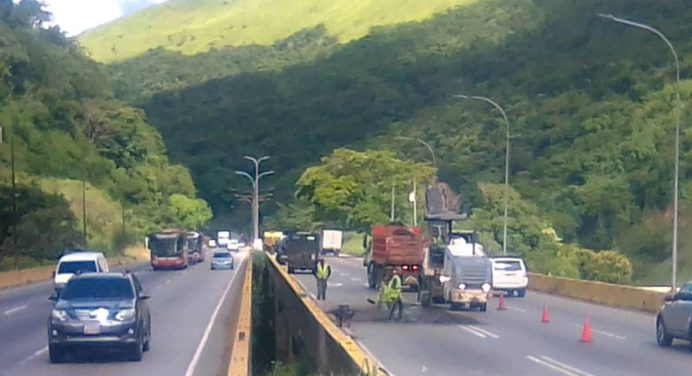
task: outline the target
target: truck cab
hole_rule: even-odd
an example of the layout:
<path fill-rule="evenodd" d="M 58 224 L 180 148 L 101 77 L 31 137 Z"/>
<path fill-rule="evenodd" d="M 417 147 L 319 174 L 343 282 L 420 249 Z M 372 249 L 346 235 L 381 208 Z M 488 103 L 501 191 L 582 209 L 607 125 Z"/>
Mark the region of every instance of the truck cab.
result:
<path fill-rule="evenodd" d="M 320 235 L 308 232 L 295 232 L 287 235 L 280 243 L 279 249 L 277 249 L 277 260 L 282 264 L 286 265 L 289 273 L 291 274 L 298 270 L 312 270 L 316 264 L 320 254 Z"/>

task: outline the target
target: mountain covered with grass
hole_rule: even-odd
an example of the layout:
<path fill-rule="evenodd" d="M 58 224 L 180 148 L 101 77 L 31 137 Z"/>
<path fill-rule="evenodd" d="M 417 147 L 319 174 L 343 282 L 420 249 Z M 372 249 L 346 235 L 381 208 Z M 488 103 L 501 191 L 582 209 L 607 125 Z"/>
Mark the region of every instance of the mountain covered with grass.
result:
<path fill-rule="evenodd" d="M 145 110 L 150 122 L 160 131 L 174 161 L 189 167 L 203 197 L 221 212 L 243 224 L 247 207 L 234 201 L 232 191 L 247 189 L 247 182 L 234 176 L 233 170 L 244 167 L 243 154 L 273 155 L 267 166 L 278 173 L 265 181 L 277 190 L 264 215 L 292 200 L 301 172 L 338 148 L 392 150 L 402 158 L 420 161 L 430 160 L 427 149 L 394 136 L 419 137 L 434 146 L 438 161 L 438 176 L 460 193 L 464 210 L 488 208 L 488 198 L 480 186 L 504 181 L 504 125 L 499 114 L 481 102 L 459 101 L 453 94 L 486 95 L 501 104 L 509 115 L 511 140 L 510 182 L 518 195 L 517 207 L 531 207 L 531 218 L 555 229 L 564 242 L 595 250 L 620 250 L 634 263 L 636 281 L 664 283 L 669 266 L 674 142 L 675 69 L 669 49 L 655 35 L 596 17 L 596 13 L 613 13 L 658 27 L 674 43 L 681 60 L 682 133 L 681 166 L 682 215 L 686 220 L 692 197 L 690 166 L 689 100 L 692 94 L 692 14 L 688 1 L 603 0 L 429 1 L 373 1 L 197 1 L 173 0 L 83 35 L 79 41 L 95 59 L 105 62 L 117 97 Z M 510 222 L 510 240 L 530 252 L 532 242 L 524 228 L 527 214 L 517 209 Z M 692 277 L 692 250 L 683 220 L 681 242 L 682 278 Z M 486 229 L 494 243 L 501 241 L 501 231 Z"/>

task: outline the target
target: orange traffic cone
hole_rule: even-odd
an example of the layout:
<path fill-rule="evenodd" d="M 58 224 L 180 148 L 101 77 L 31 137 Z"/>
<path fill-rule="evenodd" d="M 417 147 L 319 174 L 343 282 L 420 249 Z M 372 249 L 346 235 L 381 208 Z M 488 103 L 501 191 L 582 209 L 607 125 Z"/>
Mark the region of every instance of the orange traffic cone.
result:
<path fill-rule="evenodd" d="M 589 319 L 590 318 L 586 317 L 583 328 L 582 332 L 582 336 L 580 341 L 584 343 L 588 343 L 592 342 L 591 328 Z"/>
<path fill-rule="evenodd" d="M 498 310 L 506 310 L 505 300 L 504 298 L 504 294 L 502 293 L 500 293 L 499 298 L 499 303 Z"/>
<path fill-rule="evenodd" d="M 548 311 L 547 304 L 544 304 L 541 321 L 543 323 L 549 323 L 550 321 L 549 313 Z"/>

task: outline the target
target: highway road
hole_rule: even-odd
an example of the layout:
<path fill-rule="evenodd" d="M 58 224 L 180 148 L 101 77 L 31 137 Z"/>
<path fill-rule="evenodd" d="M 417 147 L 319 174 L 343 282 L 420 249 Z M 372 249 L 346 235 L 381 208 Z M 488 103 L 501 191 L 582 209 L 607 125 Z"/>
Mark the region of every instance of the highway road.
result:
<path fill-rule="evenodd" d="M 119 375 L 163 375 L 170 376 L 225 375 L 230 353 L 228 340 L 229 324 L 232 315 L 237 315 L 237 304 L 243 281 L 242 273 L 235 273 L 246 253 L 235 254 L 236 270 L 209 271 L 209 257 L 205 262 L 181 271 L 154 271 L 146 264 L 131 268 L 139 277 L 144 289 L 151 294 L 150 306 L 152 317 L 152 337 L 151 350 L 145 353 L 142 362 L 129 362 L 117 354 L 86 353 L 77 355 L 67 364 L 54 365 L 49 362 L 47 351 L 47 320 L 52 304 L 48 299 L 53 285 L 47 282 L 14 289 L 0 291 L 0 374 L 9 376 L 82 375 L 114 376 Z"/>
<path fill-rule="evenodd" d="M 325 311 L 339 304 L 348 304 L 357 311 L 350 328 L 344 328 L 394 375 L 401 376 L 424 375 L 547 375 L 587 376 L 594 375 L 692 375 L 692 358 L 686 342 L 676 342 L 672 348 L 659 348 L 655 342 L 654 315 L 617 309 L 529 291 L 525 298 L 506 298 L 507 310 L 497 311 L 498 299 L 494 298 L 488 308 L 488 312 L 451 312 L 441 306 L 424 310 L 415 303 L 415 293 L 405 293 L 406 310 L 403 322 L 388 322 L 384 312 L 378 312 L 375 306 L 366 302 L 366 298 L 376 299 L 376 292 L 367 289 L 365 271 L 361 258 L 327 258 L 333 270 L 328 286 L 327 300 L 320 303 Z M 316 286 L 313 275 L 293 275 L 314 298 Z M 593 343 L 579 342 L 585 317 L 591 320 Z M 541 315 L 544 303 L 548 309 L 551 323 L 541 323 Z"/>

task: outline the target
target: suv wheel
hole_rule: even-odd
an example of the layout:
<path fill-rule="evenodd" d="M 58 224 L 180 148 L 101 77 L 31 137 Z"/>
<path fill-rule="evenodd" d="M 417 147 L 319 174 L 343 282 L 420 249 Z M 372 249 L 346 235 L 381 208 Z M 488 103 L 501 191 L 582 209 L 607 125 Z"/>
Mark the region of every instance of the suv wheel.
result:
<path fill-rule="evenodd" d="M 520 289 L 522 290 L 518 290 L 518 297 L 522 298 L 525 297 L 526 293 L 526 290 L 524 289 Z"/>
<path fill-rule="evenodd" d="M 128 357 L 130 361 L 137 362 L 141 361 L 143 357 L 143 349 L 144 347 L 143 342 L 144 342 L 142 338 L 140 338 L 138 342 L 135 344 L 133 344 L 129 351 Z"/>
<path fill-rule="evenodd" d="M 57 364 L 60 363 L 64 363 L 66 358 L 67 353 L 65 349 L 66 348 L 61 347 L 57 345 L 49 345 L 49 356 L 51 363 Z"/>
<path fill-rule="evenodd" d="M 665 327 L 663 320 L 659 317 L 657 321 L 656 328 L 656 337 L 658 345 L 666 347 L 671 345 L 673 341 L 673 337 L 668 334 Z"/>

